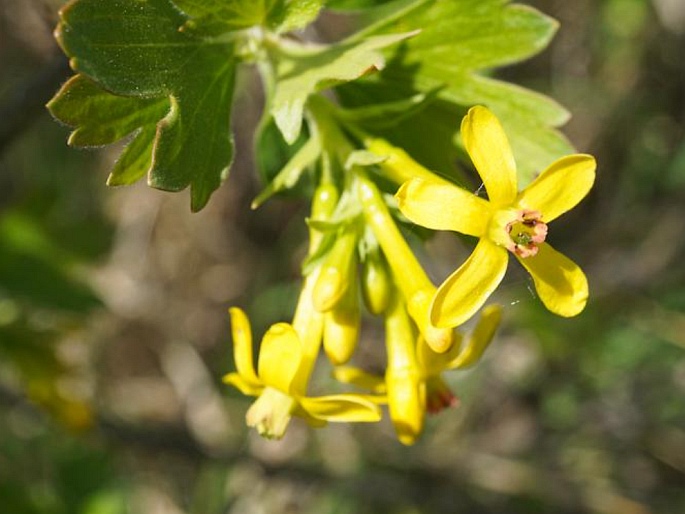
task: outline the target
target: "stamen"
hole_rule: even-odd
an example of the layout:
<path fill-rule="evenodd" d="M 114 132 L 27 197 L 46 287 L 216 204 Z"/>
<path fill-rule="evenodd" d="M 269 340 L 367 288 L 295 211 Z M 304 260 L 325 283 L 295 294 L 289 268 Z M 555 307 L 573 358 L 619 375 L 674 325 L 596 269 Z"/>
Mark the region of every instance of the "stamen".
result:
<path fill-rule="evenodd" d="M 508 250 L 522 258 L 526 258 L 536 255 L 538 251 L 538 245 L 545 241 L 548 230 L 547 226 L 541 219 L 541 213 L 537 211 L 527 210 L 523 210 L 518 213 L 517 218 L 507 224 L 506 227 L 510 242 L 506 246 Z"/>

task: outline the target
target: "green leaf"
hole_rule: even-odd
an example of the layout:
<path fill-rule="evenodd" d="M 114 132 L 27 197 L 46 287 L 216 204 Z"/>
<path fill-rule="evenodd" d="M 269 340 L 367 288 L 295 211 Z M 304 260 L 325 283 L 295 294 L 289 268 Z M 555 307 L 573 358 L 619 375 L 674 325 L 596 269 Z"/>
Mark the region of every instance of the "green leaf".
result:
<path fill-rule="evenodd" d="M 274 122 L 273 117 L 266 113 L 260 122 L 255 133 L 254 152 L 258 171 L 263 182 L 267 183 L 274 179 L 281 170 L 284 163 L 291 159 L 304 144 L 308 137 L 304 130 L 298 139 L 294 144 L 290 145 L 284 140 L 280 131 Z"/>
<path fill-rule="evenodd" d="M 270 12 L 282 4 L 284 0 L 173 0 L 177 7 L 191 18 L 183 27 L 199 31 L 205 34 L 215 35 L 265 24 Z"/>
<path fill-rule="evenodd" d="M 336 110 L 336 115 L 342 119 L 358 123 L 362 123 L 367 128 L 371 127 L 381 129 L 394 126 L 404 120 L 413 116 L 429 105 L 436 97 L 440 90 L 436 89 L 428 93 L 418 93 L 406 98 L 395 101 L 363 105 L 357 108 L 345 109 L 344 108 Z"/>
<path fill-rule="evenodd" d="M 170 108 L 169 101 L 165 98 L 144 98 L 116 96 L 98 87 L 93 81 L 82 75 L 76 75 L 70 79 L 47 105 L 52 115 L 59 120 L 75 129 L 71 134 L 68 141 L 70 145 L 81 147 L 104 145 L 115 142 L 131 134 L 136 133 L 122 153 L 108 179 L 108 184 L 113 185 L 131 184 L 145 175 L 151 166 L 153 144 L 158 120 L 166 115 Z"/>
<path fill-rule="evenodd" d="M 280 32 L 286 32 L 302 28 L 306 26 L 315 20 L 324 4 L 326 0 L 283 0 L 281 9 L 276 9 L 270 18 L 271 24 L 275 28 Z"/>
<path fill-rule="evenodd" d="M 255 199 L 252 203 L 252 208 L 256 209 L 268 199 L 275 194 L 285 189 L 292 188 L 298 181 L 305 170 L 314 163 L 321 153 L 321 145 L 317 138 L 311 137 L 307 141 L 288 162 L 276 176 L 267 186 Z"/>
<path fill-rule="evenodd" d="M 392 6 L 413 9 L 411 15 L 387 23 L 376 13 L 361 20 L 366 27 L 362 34 L 392 31 L 402 32 L 418 28 L 424 29 L 419 35 L 406 42 L 390 61 L 382 73 L 362 83 L 358 81 L 346 87 L 343 97 L 349 105 L 360 105 L 362 97 L 367 102 L 387 101 L 440 88 L 439 98 L 445 102 L 436 102 L 420 113 L 427 123 L 432 115 L 444 119 L 446 104 L 453 104 L 454 118 L 449 126 L 444 122 L 436 124 L 433 130 L 421 131 L 426 135 L 413 145 L 424 145 L 427 153 L 439 150 L 434 146 L 437 140 L 444 149 L 444 141 L 453 139 L 457 132 L 461 114 L 470 106 L 480 104 L 488 106 L 500 119 L 510 138 L 520 171 L 522 186 L 547 165 L 560 156 L 573 151 L 567 140 L 553 128 L 567 122 L 567 111 L 547 97 L 519 87 L 481 75 L 481 71 L 518 62 L 535 54 L 546 46 L 556 30 L 558 23 L 529 7 L 518 5 L 507 5 L 507 0 L 463 0 L 458 2 L 401 0 L 378 9 L 388 9 Z M 389 131 L 395 141 L 406 126 Z"/>
<path fill-rule="evenodd" d="M 164 99 L 170 106 L 156 125 L 153 145 L 151 141 L 153 130 L 148 118 L 121 161 L 121 168 L 115 170 L 113 183 L 128 183 L 136 174 L 126 172 L 135 168 L 138 173 L 147 161 L 147 151 L 152 150 L 149 182 L 151 186 L 168 191 L 178 191 L 191 186 L 191 209 L 198 210 L 205 206 L 211 194 L 227 175 L 233 154 L 233 146 L 230 130 L 230 116 L 236 65 L 232 43 L 203 38 L 192 31 L 182 30 L 189 18 L 167 0 L 75 0 L 62 10 L 60 23 L 56 32 L 61 46 L 70 57 L 72 67 L 114 95 L 148 99 Z M 99 111 L 104 115 L 110 107 L 104 105 Z"/>
<path fill-rule="evenodd" d="M 52 241 L 39 224 L 23 214 L 7 210 L 0 221 L 0 297 L 8 295 L 14 299 L 31 305 L 61 311 L 84 312 L 102 304 L 89 286 L 76 277 L 73 268 L 74 260 L 71 255 Z"/>
<path fill-rule="evenodd" d="M 183 27 L 206 34 L 217 35 L 232 31 L 240 30 L 256 26 L 264 26 L 282 32 L 294 30 L 305 26 L 315 19 L 323 5 L 323 0 L 174 0 L 174 3 L 191 18 Z"/>
<path fill-rule="evenodd" d="M 344 166 L 346 170 L 350 170 L 355 166 L 370 166 L 378 164 L 386 160 L 387 156 L 380 156 L 372 152 L 365 150 L 357 150 L 350 153 L 346 161 Z"/>
<path fill-rule="evenodd" d="M 306 46 L 293 43 L 278 56 L 276 87 L 270 110 L 286 141 L 291 144 L 296 140 L 301 130 L 304 107 L 308 97 L 316 91 L 338 83 L 355 80 L 371 70 L 378 70 L 384 68 L 385 60 L 378 50 L 413 36 L 415 32 L 406 33 L 371 37 L 360 42 L 344 42 L 329 46 Z"/>
<path fill-rule="evenodd" d="M 332 9 L 343 10 L 357 10 L 372 7 L 376 5 L 380 5 L 385 3 L 389 3 L 389 0 L 329 0 L 327 3 L 327 7 Z"/>

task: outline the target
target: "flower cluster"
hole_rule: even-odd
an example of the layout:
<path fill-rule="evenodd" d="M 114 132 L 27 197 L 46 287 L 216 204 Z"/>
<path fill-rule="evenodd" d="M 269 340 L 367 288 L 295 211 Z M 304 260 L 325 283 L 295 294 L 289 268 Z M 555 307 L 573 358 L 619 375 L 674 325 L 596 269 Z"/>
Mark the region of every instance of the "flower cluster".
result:
<path fill-rule="evenodd" d="M 562 316 L 574 316 L 582 311 L 588 298 L 588 283 L 580 267 L 547 244 L 548 224 L 582 200 L 593 185 L 596 163 L 591 155 L 575 154 L 556 160 L 522 191 L 518 190 L 516 166 L 507 138 L 497 118 L 486 107 L 474 106 L 465 117 L 460 128 L 464 146 L 482 180 L 487 198 L 472 193 L 422 167 L 402 150 L 385 141 L 342 128 L 331 105 L 321 104 L 311 110 L 311 134 L 321 142 L 319 183 L 312 202 L 309 255 L 305 263 L 303 287 L 292 323 L 277 323 L 266 331 L 261 342 L 256 372 L 253 365 L 251 328 L 245 314 L 235 307 L 230 310 L 237 372 L 226 375 L 225 381 L 257 399 L 247 412 L 247 423 L 266 437 L 282 437 L 292 416 L 299 416 L 315 427 L 330 421 L 369 422 L 381 419 L 380 405 L 386 405 L 400 442 L 413 445 L 422 432 L 426 412 L 434 413 L 458 403 L 443 377 L 445 371 L 467 368 L 477 362 L 492 340 L 501 319 L 501 306 L 485 303 L 504 277 L 511 253 L 532 276 L 539 298 L 550 311 Z M 479 238 L 472 255 L 437 288 L 429 278 L 399 229 L 397 211 L 413 223 L 434 230 L 448 230 Z M 359 337 L 363 302 L 368 312 L 383 319 L 387 364 L 382 377 L 349 365 Z M 308 397 L 309 381 L 322 348 L 332 365 L 336 380 L 362 389 L 366 392 Z M 457 329 L 480 311 L 471 334 L 464 336 Z M 390 183 L 399 188 L 394 196 L 384 194 L 379 185 Z M 366 148 L 358 151 L 354 138 Z"/>

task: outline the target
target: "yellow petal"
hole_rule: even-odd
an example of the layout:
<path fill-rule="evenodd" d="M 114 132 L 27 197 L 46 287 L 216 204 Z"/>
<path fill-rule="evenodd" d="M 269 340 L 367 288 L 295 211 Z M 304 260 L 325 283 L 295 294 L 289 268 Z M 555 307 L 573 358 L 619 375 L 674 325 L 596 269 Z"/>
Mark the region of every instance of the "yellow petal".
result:
<path fill-rule="evenodd" d="M 554 162 L 537 177 L 525 190 L 520 193 L 517 204 L 521 208 L 539 211 L 542 215 L 542 221 L 548 223 L 577 205 L 587 194 L 594 183 L 596 164 L 594 156 L 582 154 L 576 154 L 564 157 Z"/>
<path fill-rule="evenodd" d="M 302 348 L 299 336 L 292 326 L 287 323 L 276 323 L 264 335 L 261 345 L 258 366 L 258 374 L 264 385 L 277 389 L 284 393 L 289 393 L 302 359 Z"/>
<path fill-rule="evenodd" d="M 235 363 L 238 373 L 243 379 L 247 383 L 254 385 L 261 384 L 255 372 L 253 361 L 253 351 L 251 329 L 249 320 L 244 312 L 239 308 L 233 307 L 229 309 L 229 313 L 231 320 L 231 329 L 234 348 L 234 357 Z"/>
<path fill-rule="evenodd" d="M 386 391 L 384 378 L 380 376 L 372 374 L 358 368 L 350 366 L 339 366 L 334 369 L 333 374 L 335 379 L 343 383 L 353 385 L 373 392 L 378 394 L 382 394 Z"/>
<path fill-rule="evenodd" d="M 450 230 L 473 236 L 479 237 L 485 233 L 490 216 L 490 208 L 488 202 L 464 189 L 457 186 L 420 179 L 412 179 L 402 185 L 396 195 L 399 208 L 404 215 L 416 224 L 435 230 Z"/>
<path fill-rule="evenodd" d="M 438 289 L 431 306 L 431 323 L 438 327 L 454 327 L 460 325 L 469 319 L 484 303 L 500 283 L 505 273 L 508 261 L 508 251 L 486 239 L 481 239 L 467 261 L 450 276 L 445 281 Z"/>
<path fill-rule="evenodd" d="M 462 122 L 461 133 L 466 149 L 484 184 L 490 200 L 495 206 L 510 205 L 516 198 L 517 192 L 516 164 L 506 135 L 498 119 L 486 107 L 476 106 L 469 110 Z"/>
<path fill-rule="evenodd" d="M 245 395 L 254 396 L 258 396 L 264 388 L 260 383 L 246 380 L 245 377 L 237 373 L 229 373 L 223 377 L 222 381 L 227 384 L 234 386 Z"/>
<path fill-rule="evenodd" d="M 422 432 L 425 414 L 425 384 L 419 379 L 418 372 L 407 369 L 400 370 L 389 370 L 386 378 L 387 384 L 389 413 L 399 440 L 406 445 L 412 445 Z"/>
<path fill-rule="evenodd" d="M 310 427 L 315 428 L 321 428 L 327 426 L 327 421 L 322 419 L 316 418 L 312 416 L 298 403 L 293 411 L 293 415 L 298 417 L 304 420 Z"/>
<path fill-rule="evenodd" d="M 482 356 L 482 355 L 491 342 L 501 319 L 501 306 L 494 304 L 483 308 L 480 318 L 469 339 L 457 356 L 448 365 L 449 369 L 465 368 L 475 364 Z"/>
<path fill-rule="evenodd" d="M 426 377 L 439 374 L 448 368 L 449 363 L 457 357 L 461 351 L 462 343 L 462 338 L 460 334 L 455 331 L 455 339 L 453 344 L 449 350 L 443 353 L 439 353 L 435 351 L 428 345 L 423 337 L 419 338 L 416 349 L 417 357 L 417 361 L 422 373 Z"/>
<path fill-rule="evenodd" d="M 373 402 L 359 395 L 351 394 L 339 394 L 319 397 L 302 397 L 298 399 L 301 406 L 308 414 L 315 418 L 335 422 L 378 422 L 381 418 L 380 408 Z"/>
<path fill-rule="evenodd" d="M 585 307 L 588 296 L 588 282 L 582 270 L 572 261 L 544 242 L 535 256 L 519 260 L 533 278 L 537 293 L 545 306 L 551 311 L 561 316 L 570 317 L 579 314 Z"/>

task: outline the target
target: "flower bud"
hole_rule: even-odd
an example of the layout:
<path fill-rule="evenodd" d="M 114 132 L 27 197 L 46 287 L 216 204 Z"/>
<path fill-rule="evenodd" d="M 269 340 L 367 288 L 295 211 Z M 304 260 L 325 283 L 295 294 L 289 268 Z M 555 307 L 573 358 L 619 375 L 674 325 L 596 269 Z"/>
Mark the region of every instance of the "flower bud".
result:
<path fill-rule="evenodd" d="M 336 366 L 344 364 L 349 361 L 356 348 L 359 336 L 361 319 L 361 311 L 359 303 L 356 281 L 351 279 L 350 285 L 344 295 L 332 310 L 326 312 L 324 321 L 323 342 L 324 349 L 331 362 Z"/>
<path fill-rule="evenodd" d="M 334 308 L 349 288 L 351 283 L 354 279 L 351 272 L 353 265 L 356 261 L 357 231 L 355 226 L 348 226 L 341 228 L 342 232 L 324 259 L 319 275 L 314 286 L 313 295 L 314 307 L 320 312 L 327 312 Z"/>
<path fill-rule="evenodd" d="M 367 253 L 362 264 L 361 273 L 360 277 L 361 281 L 362 297 L 369 312 L 375 315 L 380 315 L 384 313 L 390 304 L 393 289 L 392 278 L 386 260 L 377 247 Z"/>
<path fill-rule="evenodd" d="M 339 193 L 337 188 L 333 184 L 327 183 L 319 185 L 316 189 L 312 198 L 311 215 L 311 219 L 324 220 L 330 219 L 335 209 L 339 199 Z M 310 248 L 315 249 L 318 245 L 323 237 L 322 233 L 314 229 L 310 229 Z"/>

